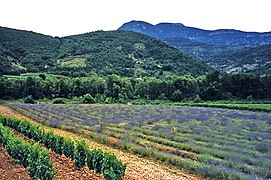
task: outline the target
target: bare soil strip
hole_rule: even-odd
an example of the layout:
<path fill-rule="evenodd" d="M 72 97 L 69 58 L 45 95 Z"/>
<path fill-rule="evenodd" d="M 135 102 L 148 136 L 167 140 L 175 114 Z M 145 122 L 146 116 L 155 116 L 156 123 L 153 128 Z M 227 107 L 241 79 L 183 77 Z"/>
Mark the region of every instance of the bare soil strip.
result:
<path fill-rule="evenodd" d="M 31 179 L 27 172 L 23 166 L 16 163 L 16 162 L 8 153 L 3 147 L 0 143 L 0 180 L 29 180 Z"/>
<path fill-rule="evenodd" d="M 124 180 L 135 180 L 139 179 L 142 180 L 146 179 L 155 180 L 171 180 L 190 179 L 194 180 L 199 179 L 203 179 L 192 175 L 188 174 L 176 168 L 169 167 L 150 160 L 144 159 L 132 154 L 123 152 L 117 149 L 114 149 L 82 137 L 79 135 L 59 129 L 40 125 L 44 130 L 49 131 L 51 130 L 53 133 L 73 139 L 84 139 L 88 145 L 90 149 L 99 148 L 107 152 L 112 152 L 116 155 L 118 159 L 125 163 L 128 162 L 128 165 L 125 173 Z M 13 117 L 26 119 L 34 124 L 38 124 L 37 122 L 19 113 L 8 107 L 4 106 L 0 106 L 0 114 L 2 114 Z M 60 177 L 57 179 L 71 179 L 78 178 L 72 177 L 73 171 L 66 176 Z M 66 162 L 66 160 L 62 160 L 62 163 L 69 168 L 69 166 Z"/>

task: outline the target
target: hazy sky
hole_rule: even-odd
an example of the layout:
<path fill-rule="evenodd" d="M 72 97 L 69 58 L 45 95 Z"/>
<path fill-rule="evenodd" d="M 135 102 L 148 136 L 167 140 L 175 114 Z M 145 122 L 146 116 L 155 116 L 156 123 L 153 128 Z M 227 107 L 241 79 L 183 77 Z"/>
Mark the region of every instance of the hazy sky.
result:
<path fill-rule="evenodd" d="M 140 20 L 155 24 L 162 22 L 182 23 L 187 26 L 198 27 L 204 29 L 237 29 L 247 31 L 257 31 L 262 32 L 271 31 L 271 0 L 0 0 L 0 26 L 33 31 L 54 36 L 62 36 L 82 33 L 99 30 L 115 30 L 124 23 L 133 20 Z"/>

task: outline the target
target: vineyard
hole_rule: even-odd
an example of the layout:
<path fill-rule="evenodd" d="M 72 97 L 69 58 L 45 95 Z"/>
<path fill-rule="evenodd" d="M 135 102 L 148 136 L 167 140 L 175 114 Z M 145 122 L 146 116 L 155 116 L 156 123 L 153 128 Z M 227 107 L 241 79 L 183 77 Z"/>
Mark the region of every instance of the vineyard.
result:
<path fill-rule="evenodd" d="M 176 167 L 190 173 L 196 174 L 203 177 L 221 179 L 271 179 L 271 151 L 269 147 L 271 146 L 271 135 L 270 131 L 271 119 L 271 114 L 260 112 L 254 112 L 224 109 L 199 107 L 171 106 L 155 106 L 145 105 L 141 106 L 131 105 L 57 105 L 32 104 L 11 104 L 10 107 L 46 125 L 78 132 L 94 140 L 119 149 L 137 154 L 145 158 L 150 158 L 165 164 Z M 78 143 L 78 147 L 85 149 L 84 143 Z M 125 167 L 123 164 L 118 167 Z M 80 160 L 78 164 L 80 167 Z"/>
<path fill-rule="evenodd" d="M 47 149 L 40 147 L 40 143 L 52 151 L 60 155 L 64 154 L 67 157 L 74 161 L 76 168 L 81 169 L 85 166 L 92 170 L 94 170 L 98 173 L 102 173 L 106 179 L 122 179 L 126 168 L 126 164 L 122 164 L 122 162 L 118 160 L 114 154 L 110 153 L 105 153 L 99 149 L 90 150 L 84 141 L 78 141 L 74 142 L 73 140 L 56 135 L 51 132 L 46 132 L 38 126 L 32 124 L 26 121 L 11 118 L 3 116 L 0 116 L 0 143 L 7 149 L 8 153 L 28 170 L 31 177 L 37 179 L 52 179 L 55 174 L 57 174 L 57 169 L 53 169 L 50 160 L 49 152 Z M 14 129 L 17 132 L 21 133 L 37 142 L 33 145 L 14 135 L 13 131 L 8 128 Z"/>
<path fill-rule="evenodd" d="M 210 107 L 225 108 L 232 109 L 245 110 L 254 111 L 271 112 L 271 104 L 251 104 L 229 103 L 228 104 L 222 103 L 216 103 L 205 102 L 201 103 L 177 103 L 175 104 L 186 106 L 193 106 L 206 107 Z"/>

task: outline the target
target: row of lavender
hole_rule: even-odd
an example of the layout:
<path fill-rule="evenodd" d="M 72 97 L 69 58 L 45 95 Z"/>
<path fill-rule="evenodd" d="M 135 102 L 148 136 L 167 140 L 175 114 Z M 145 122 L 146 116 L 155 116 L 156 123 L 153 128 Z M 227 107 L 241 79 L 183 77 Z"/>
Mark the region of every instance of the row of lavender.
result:
<path fill-rule="evenodd" d="M 141 106 L 131 105 L 71 105 L 16 104 L 11 104 L 10 107 L 31 117 L 41 122 L 56 126 L 68 126 L 72 128 L 83 128 L 98 139 L 114 138 L 118 140 L 119 147 L 125 149 L 133 149 L 129 146 L 134 146 L 155 153 L 165 154 L 179 158 L 187 159 L 189 163 L 201 164 L 218 167 L 226 171 L 237 173 L 242 175 L 242 177 L 268 179 L 271 175 L 269 171 L 271 168 L 271 130 L 271 114 L 266 113 L 209 108 L 191 107 L 167 106 L 155 106 L 145 105 Z M 123 144 L 129 144 L 128 148 L 123 146 Z M 136 153 L 142 153 L 136 149 Z"/>

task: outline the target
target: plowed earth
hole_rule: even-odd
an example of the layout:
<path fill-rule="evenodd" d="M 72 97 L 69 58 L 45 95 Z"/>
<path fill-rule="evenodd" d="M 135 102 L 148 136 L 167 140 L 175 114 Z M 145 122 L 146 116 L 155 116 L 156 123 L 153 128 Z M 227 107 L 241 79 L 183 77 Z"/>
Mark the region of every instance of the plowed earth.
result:
<path fill-rule="evenodd" d="M 142 180 L 146 179 L 155 180 L 166 180 L 193 179 L 191 180 L 202 179 L 186 173 L 176 168 L 169 167 L 150 160 L 144 159 L 132 154 L 123 152 L 117 149 L 114 149 L 109 147 L 84 138 L 79 135 L 59 129 L 50 127 L 44 126 L 40 124 L 43 129 L 47 131 L 51 131 L 56 134 L 74 139 L 84 139 L 88 145 L 90 149 L 99 148 L 106 152 L 112 152 L 124 163 L 128 162 L 124 178 L 124 180 Z M 54 179 L 104 179 L 102 176 L 91 171 L 86 168 L 80 171 L 75 169 L 72 161 L 64 156 L 60 156 L 55 154 L 56 153 L 51 153 L 51 160 L 55 168 L 59 169 L 59 174 L 55 175 Z M 25 119 L 29 121 L 34 124 L 38 124 L 37 122 L 15 111 L 8 107 L 4 106 L 0 106 L 0 114 L 1 114 L 13 117 Z M 14 176 L 15 177 L 17 167 L 10 166 L 10 169 L 3 168 L 0 165 L 0 172 L 2 172 L 6 174 L 4 179 L 20 179 L 18 178 L 11 178 Z M 4 172 L 6 171 L 10 171 L 14 173 Z M 9 174 L 13 175 L 11 177 L 8 176 Z M 20 174 L 21 171 L 17 172 Z M 2 161 L 1 157 L 0 161 Z M 2 177 L 2 173 L 0 175 Z"/>
<path fill-rule="evenodd" d="M 0 145 L 0 180 L 29 180 L 31 179 L 24 167 L 16 163 L 15 161 L 7 152 L 3 147 L 4 146 Z"/>

